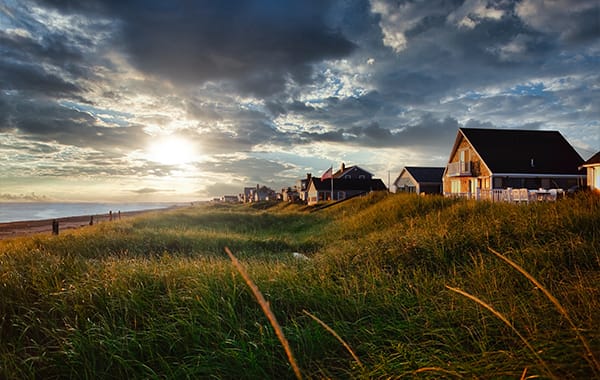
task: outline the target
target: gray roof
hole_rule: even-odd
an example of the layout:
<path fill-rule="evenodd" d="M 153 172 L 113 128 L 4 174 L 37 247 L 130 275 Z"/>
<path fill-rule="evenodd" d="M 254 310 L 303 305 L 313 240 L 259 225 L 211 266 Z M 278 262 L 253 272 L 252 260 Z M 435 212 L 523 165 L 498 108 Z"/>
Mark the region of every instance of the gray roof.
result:
<path fill-rule="evenodd" d="M 582 158 L 558 131 L 522 130 L 465 128 L 459 129 L 475 149 L 489 169 L 494 173 L 545 174 L 579 174 L 578 168 L 583 162 Z"/>
<path fill-rule="evenodd" d="M 419 183 L 442 183 L 442 179 L 445 168 L 443 167 L 407 167 L 403 168 Z"/>
<path fill-rule="evenodd" d="M 333 183 L 334 187 L 334 191 L 380 191 L 387 190 L 387 188 L 381 179 L 348 179 L 334 178 Z M 312 177 L 312 181 L 314 184 L 316 189 L 320 191 L 331 191 L 331 179 L 322 180 L 318 177 Z"/>

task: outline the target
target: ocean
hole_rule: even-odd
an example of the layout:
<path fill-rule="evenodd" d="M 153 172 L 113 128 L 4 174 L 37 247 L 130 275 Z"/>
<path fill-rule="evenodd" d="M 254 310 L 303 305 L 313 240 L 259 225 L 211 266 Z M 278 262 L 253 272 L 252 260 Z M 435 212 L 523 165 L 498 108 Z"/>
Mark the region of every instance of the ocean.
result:
<path fill-rule="evenodd" d="M 183 204 L 179 203 L 50 203 L 34 202 L 12 203 L 14 202 L 4 203 L 0 202 L 0 223 L 34 220 L 41 220 L 73 216 L 106 214 L 110 211 L 117 212 L 135 211 L 166 208 Z"/>

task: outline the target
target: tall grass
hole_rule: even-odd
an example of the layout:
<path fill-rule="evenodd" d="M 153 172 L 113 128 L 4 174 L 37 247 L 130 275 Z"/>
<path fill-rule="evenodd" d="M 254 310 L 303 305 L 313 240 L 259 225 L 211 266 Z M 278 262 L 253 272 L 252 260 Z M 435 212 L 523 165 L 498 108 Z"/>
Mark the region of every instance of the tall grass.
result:
<path fill-rule="evenodd" d="M 0 241 L 0 379 L 61 378 L 295 378 L 277 335 L 223 251 L 229 246 L 269 304 L 305 378 L 492 378 L 547 377 L 549 372 L 562 379 L 598 378 L 593 359 L 600 348 L 600 199 L 587 195 L 554 203 L 522 206 L 426 197 L 378 194 L 356 199 L 316 212 L 290 204 L 200 206 L 94 226 L 53 236 L 45 235 Z M 466 298 L 453 296 L 447 285 L 485 301 L 511 325 Z M 539 283 L 535 282 L 490 252 L 501 252 Z M 570 320 L 544 295 L 545 291 L 559 301 Z M 540 361 L 514 332 L 513 328 L 533 347 Z M 292 252 L 304 253 L 310 260 L 294 259 Z M 326 321 L 330 332 L 310 316 Z"/>

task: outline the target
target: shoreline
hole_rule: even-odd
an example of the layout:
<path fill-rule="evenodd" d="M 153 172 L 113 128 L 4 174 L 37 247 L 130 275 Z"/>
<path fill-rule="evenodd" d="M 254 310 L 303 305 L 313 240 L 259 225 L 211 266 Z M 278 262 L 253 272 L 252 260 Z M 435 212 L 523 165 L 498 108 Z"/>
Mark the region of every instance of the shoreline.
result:
<path fill-rule="evenodd" d="M 172 207 L 132 211 L 116 212 L 112 213 L 112 220 L 109 213 L 86 215 L 71 216 L 39 220 L 33 220 L 6 222 L 0 223 L 0 240 L 16 237 L 21 237 L 47 233 L 52 234 L 52 227 L 55 220 L 59 222 L 59 232 L 67 230 L 71 230 L 90 226 L 91 217 L 93 216 L 93 225 L 115 221 L 140 215 L 146 213 L 172 210 L 178 206 L 172 206 Z"/>

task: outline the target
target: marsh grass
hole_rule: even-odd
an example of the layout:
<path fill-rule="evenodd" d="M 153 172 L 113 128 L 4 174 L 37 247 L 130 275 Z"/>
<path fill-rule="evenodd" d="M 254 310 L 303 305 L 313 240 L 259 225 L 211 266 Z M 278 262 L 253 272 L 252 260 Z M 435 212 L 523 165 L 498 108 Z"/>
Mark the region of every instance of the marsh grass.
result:
<path fill-rule="evenodd" d="M 447 283 L 492 305 L 528 342 L 555 377 L 568 379 L 597 378 L 592 354 L 600 352 L 600 206 L 598 197 L 583 195 L 553 203 L 524 206 L 427 197 L 378 194 L 359 198 L 314 213 L 299 205 L 279 204 L 245 205 L 209 205 L 169 211 L 62 233 L 58 236 L 38 236 L 0 241 L 0 379 L 60 378 L 231 378 L 242 379 L 295 377 L 279 339 L 223 250 L 227 245 L 234 252 L 271 307 L 305 378 L 546 378 L 548 372 L 508 325 L 467 298 L 453 296 L 446 288 Z M 490 253 L 489 247 L 517 264 L 555 298 L 568 315 L 572 325 L 537 285 L 512 266 Z M 303 312 L 319 316 L 338 337 Z M 296 260 L 291 252 L 304 253 L 311 260 Z M 589 344 L 587 350 L 577 333 Z"/>

